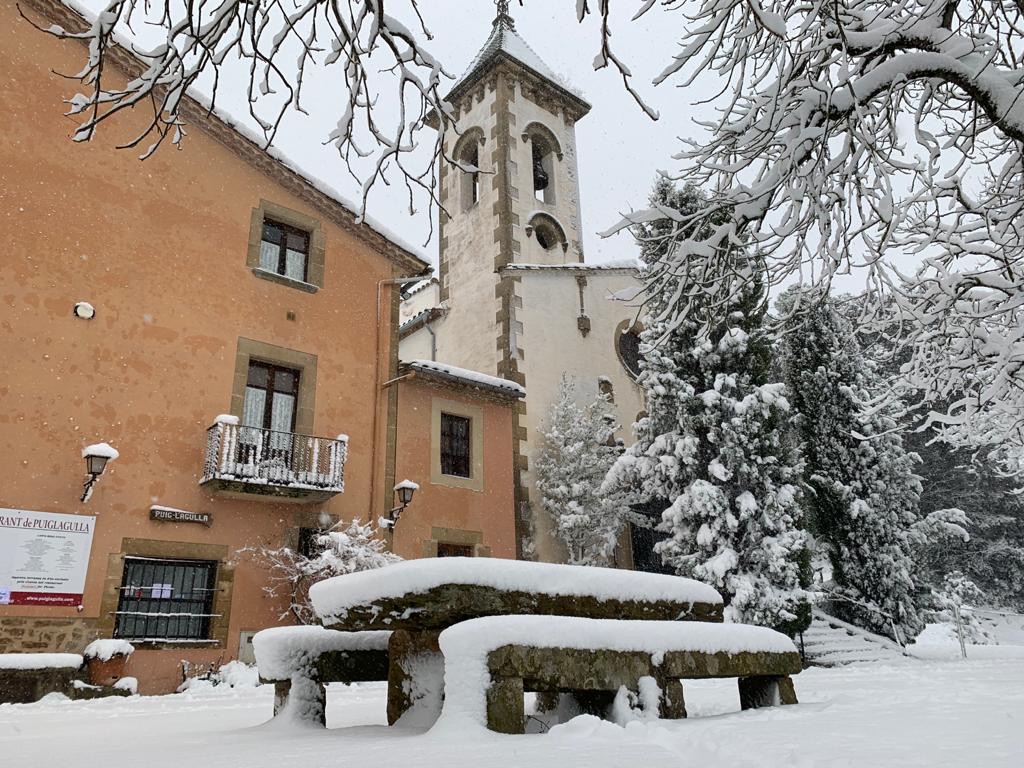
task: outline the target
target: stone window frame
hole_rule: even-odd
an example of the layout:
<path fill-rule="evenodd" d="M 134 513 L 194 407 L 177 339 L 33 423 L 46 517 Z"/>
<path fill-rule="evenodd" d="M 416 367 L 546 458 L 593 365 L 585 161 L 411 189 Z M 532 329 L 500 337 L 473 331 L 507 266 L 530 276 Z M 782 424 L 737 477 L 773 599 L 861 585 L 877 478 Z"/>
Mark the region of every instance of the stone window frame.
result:
<path fill-rule="evenodd" d="M 134 538 L 123 538 L 119 552 L 109 554 L 99 613 L 96 628 L 99 638 L 113 638 L 125 559 L 131 557 L 141 557 L 182 560 L 217 561 L 215 582 L 216 588 L 211 612 L 216 615 L 211 620 L 209 642 L 150 642 L 135 640 L 133 644 L 144 650 L 179 649 L 227 649 L 235 572 L 230 560 L 230 548 L 226 545 L 177 541 Z"/>
<path fill-rule="evenodd" d="M 549 176 L 548 185 L 544 191 L 543 199 L 538 199 L 535 195 L 531 195 L 536 201 L 546 205 L 555 205 L 559 199 L 556 184 L 556 161 L 561 162 L 563 158 L 563 150 L 554 131 L 540 121 L 532 121 L 524 129 L 521 136 L 523 142 L 527 144 L 530 152 L 531 185 L 532 184 L 534 160 L 533 155 L 535 144 L 542 146 L 549 151 L 542 153 L 542 163 L 546 163 L 546 170 Z"/>
<path fill-rule="evenodd" d="M 425 558 L 436 558 L 438 554 L 438 544 L 443 543 L 472 547 L 474 557 L 491 557 L 491 548 L 483 544 L 483 533 L 479 531 L 441 527 L 433 526 L 431 530 L 431 539 L 422 541 L 422 553 Z"/>
<path fill-rule="evenodd" d="M 299 370 L 300 374 L 295 417 L 295 434 L 304 435 L 313 435 L 317 370 L 317 355 L 274 345 L 243 337 L 239 337 L 237 345 L 235 367 L 230 402 L 229 413 L 240 418 L 243 414 L 245 392 L 248 376 L 250 359 Z"/>
<path fill-rule="evenodd" d="M 321 221 L 307 214 L 261 198 L 258 206 L 252 209 L 246 263 L 255 277 L 310 293 L 315 293 L 324 286 L 325 258 L 325 234 Z M 263 225 L 265 218 L 306 232 L 309 236 L 309 250 L 306 266 L 306 280 L 302 281 L 262 269 L 260 265 L 260 244 L 262 239 Z"/>
<path fill-rule="evenodd" d="M 543 228 L 548 229 L 555 241 L 547 248 L 540 244 L 538 237 L 538 244 L 543 249 L 547 251 L 552 250 L 557 244 L 562 247 L 563 252 L 567 252 L 568 246 L 568 239 L 564 228 L 555 216 L 544 212 L 536 212 L 530 218 L 525 230 L 527 237 L 536 236 L 536 230 Z"/>
<path fill-rule="evenodd" d="M 431 401 L 431 484 L 442 485 L 478 491 L 483 491 L 484 479 L 483 436 L 485 426 L 483 407 L 434 396 Z M 441 472 L 441 413 L 443 413 L 470 419 L 471 464 L 471 474 L 468 478 L 446 475 Z"/>
<path fill-rule="evenodd" d="M 478 126 L 472 126 L 464 131 L 454 145 L 451 156 L 456 163 L 464 163 L 462 156 L 471 144 L 477 143 L 477 167 L 481 169 L 477 174 L 472 174 L 462 171 L 456 164 L 456 169 L 459 203 L 459 209 L 463 212 L 471 211 L 480 204 L 484 187 L 480 179 L 483 172 L 481 166 L 484 155 L 482 149 L 486 143 L 485 132 Z M 475 183 L 478 192 L 476 201 L 471 200 L 472 189 L 474 182 L 471 178 L 475 175 L 477 177 Z"/>
<path fill-rule="evenodd" d="M 639 370 L 635 375 L 631 370 L 622 356 L 619 343 L 620 337 L 626 333 L 632 332 L 639 336 L 645 328 L 641 322 L 634 320 L 627 319 L 620 322 L 616 328 L 613 337 L 613 345 L 616 356 L 629 379 L 635 383 L 637 382 L 639 375 Z"/>

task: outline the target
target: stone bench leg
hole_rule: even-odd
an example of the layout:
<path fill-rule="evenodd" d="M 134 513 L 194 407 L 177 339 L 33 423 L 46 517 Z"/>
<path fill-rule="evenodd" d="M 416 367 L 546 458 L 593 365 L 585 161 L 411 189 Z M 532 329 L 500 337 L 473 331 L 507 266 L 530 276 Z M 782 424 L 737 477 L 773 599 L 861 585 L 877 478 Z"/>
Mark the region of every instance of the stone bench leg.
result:
<path fill-rule="evenodd" d="M 522 678 L 507 677 L 503 678 L 493 678 L 486 693 L 487 728 L 492 731 L 509 734 L 525 734 L 524 688 Z"/>
<path fill-rule="evenodd" d="M 295 719 L 315 725 L 326 727 L 326 687 L 321 683 L 310 678 L 296 677 L 288 681 L 274 681 L 274 714 L 275 718 L 287 709 Z"/>
<path fill-rule="evenodd" d="M 797 700 L 792 680 L 789 676 L 759 676 L 742 678 L 738 680 L 741 710 L 771 706 L 796 704 Z"/>
<path fill-rule="evenodd" d="M 387 716 L 389 725 L 393 725 L 414 707 L 421 712 L 423 721 L 435 720 L 440 713 L 443 699 L 444 659 L 438 644 L 439 632 L 413 632 L 402 630 L 394 630 L 389 642 Z"/>
<path fill-rule="evenodd" d="M 273 713 L 275 717 L 284 709 L 287 703 L 292 681 L 274 681 L 274 694 Z"/>
<path fill-rule="evenodd" d="M 683 686 L 681 681 L 677 679 L 658 680 L 662 692 L 660 699 L 658 717 L 662 719 L 682 719 L 687 717 Z"/>

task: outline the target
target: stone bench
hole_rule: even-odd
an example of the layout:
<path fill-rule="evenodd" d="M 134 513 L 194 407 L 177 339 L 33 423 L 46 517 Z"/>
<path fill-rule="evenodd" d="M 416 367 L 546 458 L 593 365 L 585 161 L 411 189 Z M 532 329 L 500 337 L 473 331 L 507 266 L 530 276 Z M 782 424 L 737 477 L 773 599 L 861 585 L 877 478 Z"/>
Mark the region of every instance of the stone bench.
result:
<path fill-rule="evenodd" d="M 532 615 L 584 617 L 594 619 L 627 619 L 666 622 L 691 621 L 721 623 L 724 603 L 715 589 L 703 583 L 675 576 L 602 568 L 484 558 L 429 558 L 402 562 L 383 568 L 338 576 L 313 585 L 309 595 L 325 627 L 342 631 L 391 630 L 388 684 L 388 723 L 394 724 L 410 715 L 416 724 L 427 724 L 442 710 L 444 662 L 437 642 L 442 631 L 461 622 L 489 616 Z"/>
<path fill-rule="evenodd" d="M 383 681 L 388 679 L 388 644 L 391 632 L 382 631 L 360 632 L 340 632 L 317 626 L 275 627 L 258 632 L 252 639 L 261 682 L 275 684 L 274 715 L 321 725 L 326 725 L 326 684 L 333 682 L 345 683 Z"/>
<path fill-rule="evenodd" d="M 82 674 L 84 660 L 81 655 L 64 653 L 14 653 L 0 655 L 0 703 L 29 703 L 37 701 L 50 693 L 56 692 L 72 697 L 75 691 L 74 683 Z"/>
<path fill-rule="evenodd" d="M 549 702 L 555 694 L 570 694 L 582 711 L 604 716 L 621 688 L 637 693 L 645 708 L 656 707 L 659 718 L 686 718 L 682 679 L 737 678 L 742 709 L 798 703 L 790 676 L 802 670 L 801 660 L 790 638 L 766 628 L 732 624 L 600 620 L 533 616 L 480 618 L 457 625 L 440 634 L 440 647 L 445 659 L 445 699 L 442 718 L 471 719 L 493 731 L 516 734 L 524 733 L 524 691 L 537 691 Z"/>

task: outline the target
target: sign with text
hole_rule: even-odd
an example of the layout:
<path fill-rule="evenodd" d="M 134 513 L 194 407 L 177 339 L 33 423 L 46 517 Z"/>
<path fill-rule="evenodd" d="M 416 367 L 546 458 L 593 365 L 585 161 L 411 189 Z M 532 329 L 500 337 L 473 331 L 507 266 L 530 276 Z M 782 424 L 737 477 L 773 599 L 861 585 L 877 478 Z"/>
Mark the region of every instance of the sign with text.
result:
<path fill-rule="evenodd" d="M 210 513 L 200 513 L 165 507 L 154 506 L 150 508 L 150 519 L 157 521 L 170 522 L 196 523 L 208 526 L 212 525 L 212 517 Z"/>
<path fill-rule="evenodd" d="M 92 516 L 41 512 L 0 508 L 0 605 L 76 606 L 81 604 L 83 595 L 96 518 Z"/>

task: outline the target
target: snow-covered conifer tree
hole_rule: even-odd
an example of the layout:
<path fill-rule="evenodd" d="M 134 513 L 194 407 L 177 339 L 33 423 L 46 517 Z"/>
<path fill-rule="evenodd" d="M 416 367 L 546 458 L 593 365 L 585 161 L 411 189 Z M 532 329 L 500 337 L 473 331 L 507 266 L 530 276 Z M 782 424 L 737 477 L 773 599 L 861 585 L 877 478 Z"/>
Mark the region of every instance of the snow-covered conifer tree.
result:
<path fill-rule="evenodd" d="M 610 564 L 618 538 L 625 524 L 628 510 L 618 494 L 601 492 L 602 481 L 621 451 L 613 440 L 618 426 L 607 396 L 599 393 L 589 405 L 582 407 L 577 403 L 574 381 L 563 376 L 557 397 L 541 430 L 545 444 L 536 462 L 537 486 L 541 504 L 552 520 L 555 535 L 566 547 L 570 564 L 603 566 Z"/>
<path fill-rule="evenodd" d="M 637 440 L 616 463 L 605 482 L 606 489 L 630 490 L 633 502 L 663 505 L 661 528 L 670 537 L 657 546 L 663 558 L 681 574 L 715 585 L 726 596 L 731 619 L 794 630 L 805 626 L 809 611 L 801 583 L 806 536 L 800 527 L 800 457 L 788 437 L 789 407 L 782 384 L 769 383 L 770 349 L 761 329 L 764 312 L 763 277 L 756 259 L 737 247 L 726 269 L 717 278 L 730 286 L 728 302 L 708 302 L 700 286 L 712 265 L 695 252 L 666 284 L 666 272 L 658 271 L 659 290 L 647 293 L 656 301 L 686 301 L 689 309 L 680 323 L 659 321 L 658 307 L 642 335 L 642 371 L 638 382 L 645 391 L 648 415 L 635 424 Z M 698 207 L 703 197 L 692 188 L 679 191 L 659 182 L 651 202 L 667 207 Z M 653 263 L 665 241 L 649 229 L 638 232 L 646 263 Z"/>
<path fill-rule="evenodd" d="M 921 629 L 918 600 L 921 587 L 915 574 L 914 548 L 919 520 L 920 479 L 913 471 L 920 458 L 905 450 L 890 409 L 876 405 L 884 396 L 884 381 L 861 353 L 853 328 L 828 299 L 822 300 L 818 294 L 797 288 L 786 292 L 779 300 L 780 311 L 791 319 L 779 343 L 779 360 L 793 407 L 799 413 L 798 428 L 805 464 L 805 478 L 812 492 L 807 495 L 808 523 L 828 561 L 826 593 L 833 598 L 831 610 L 840 617 L 874 631 L 892 635 L 897 626 L 906 638 Z"/>

